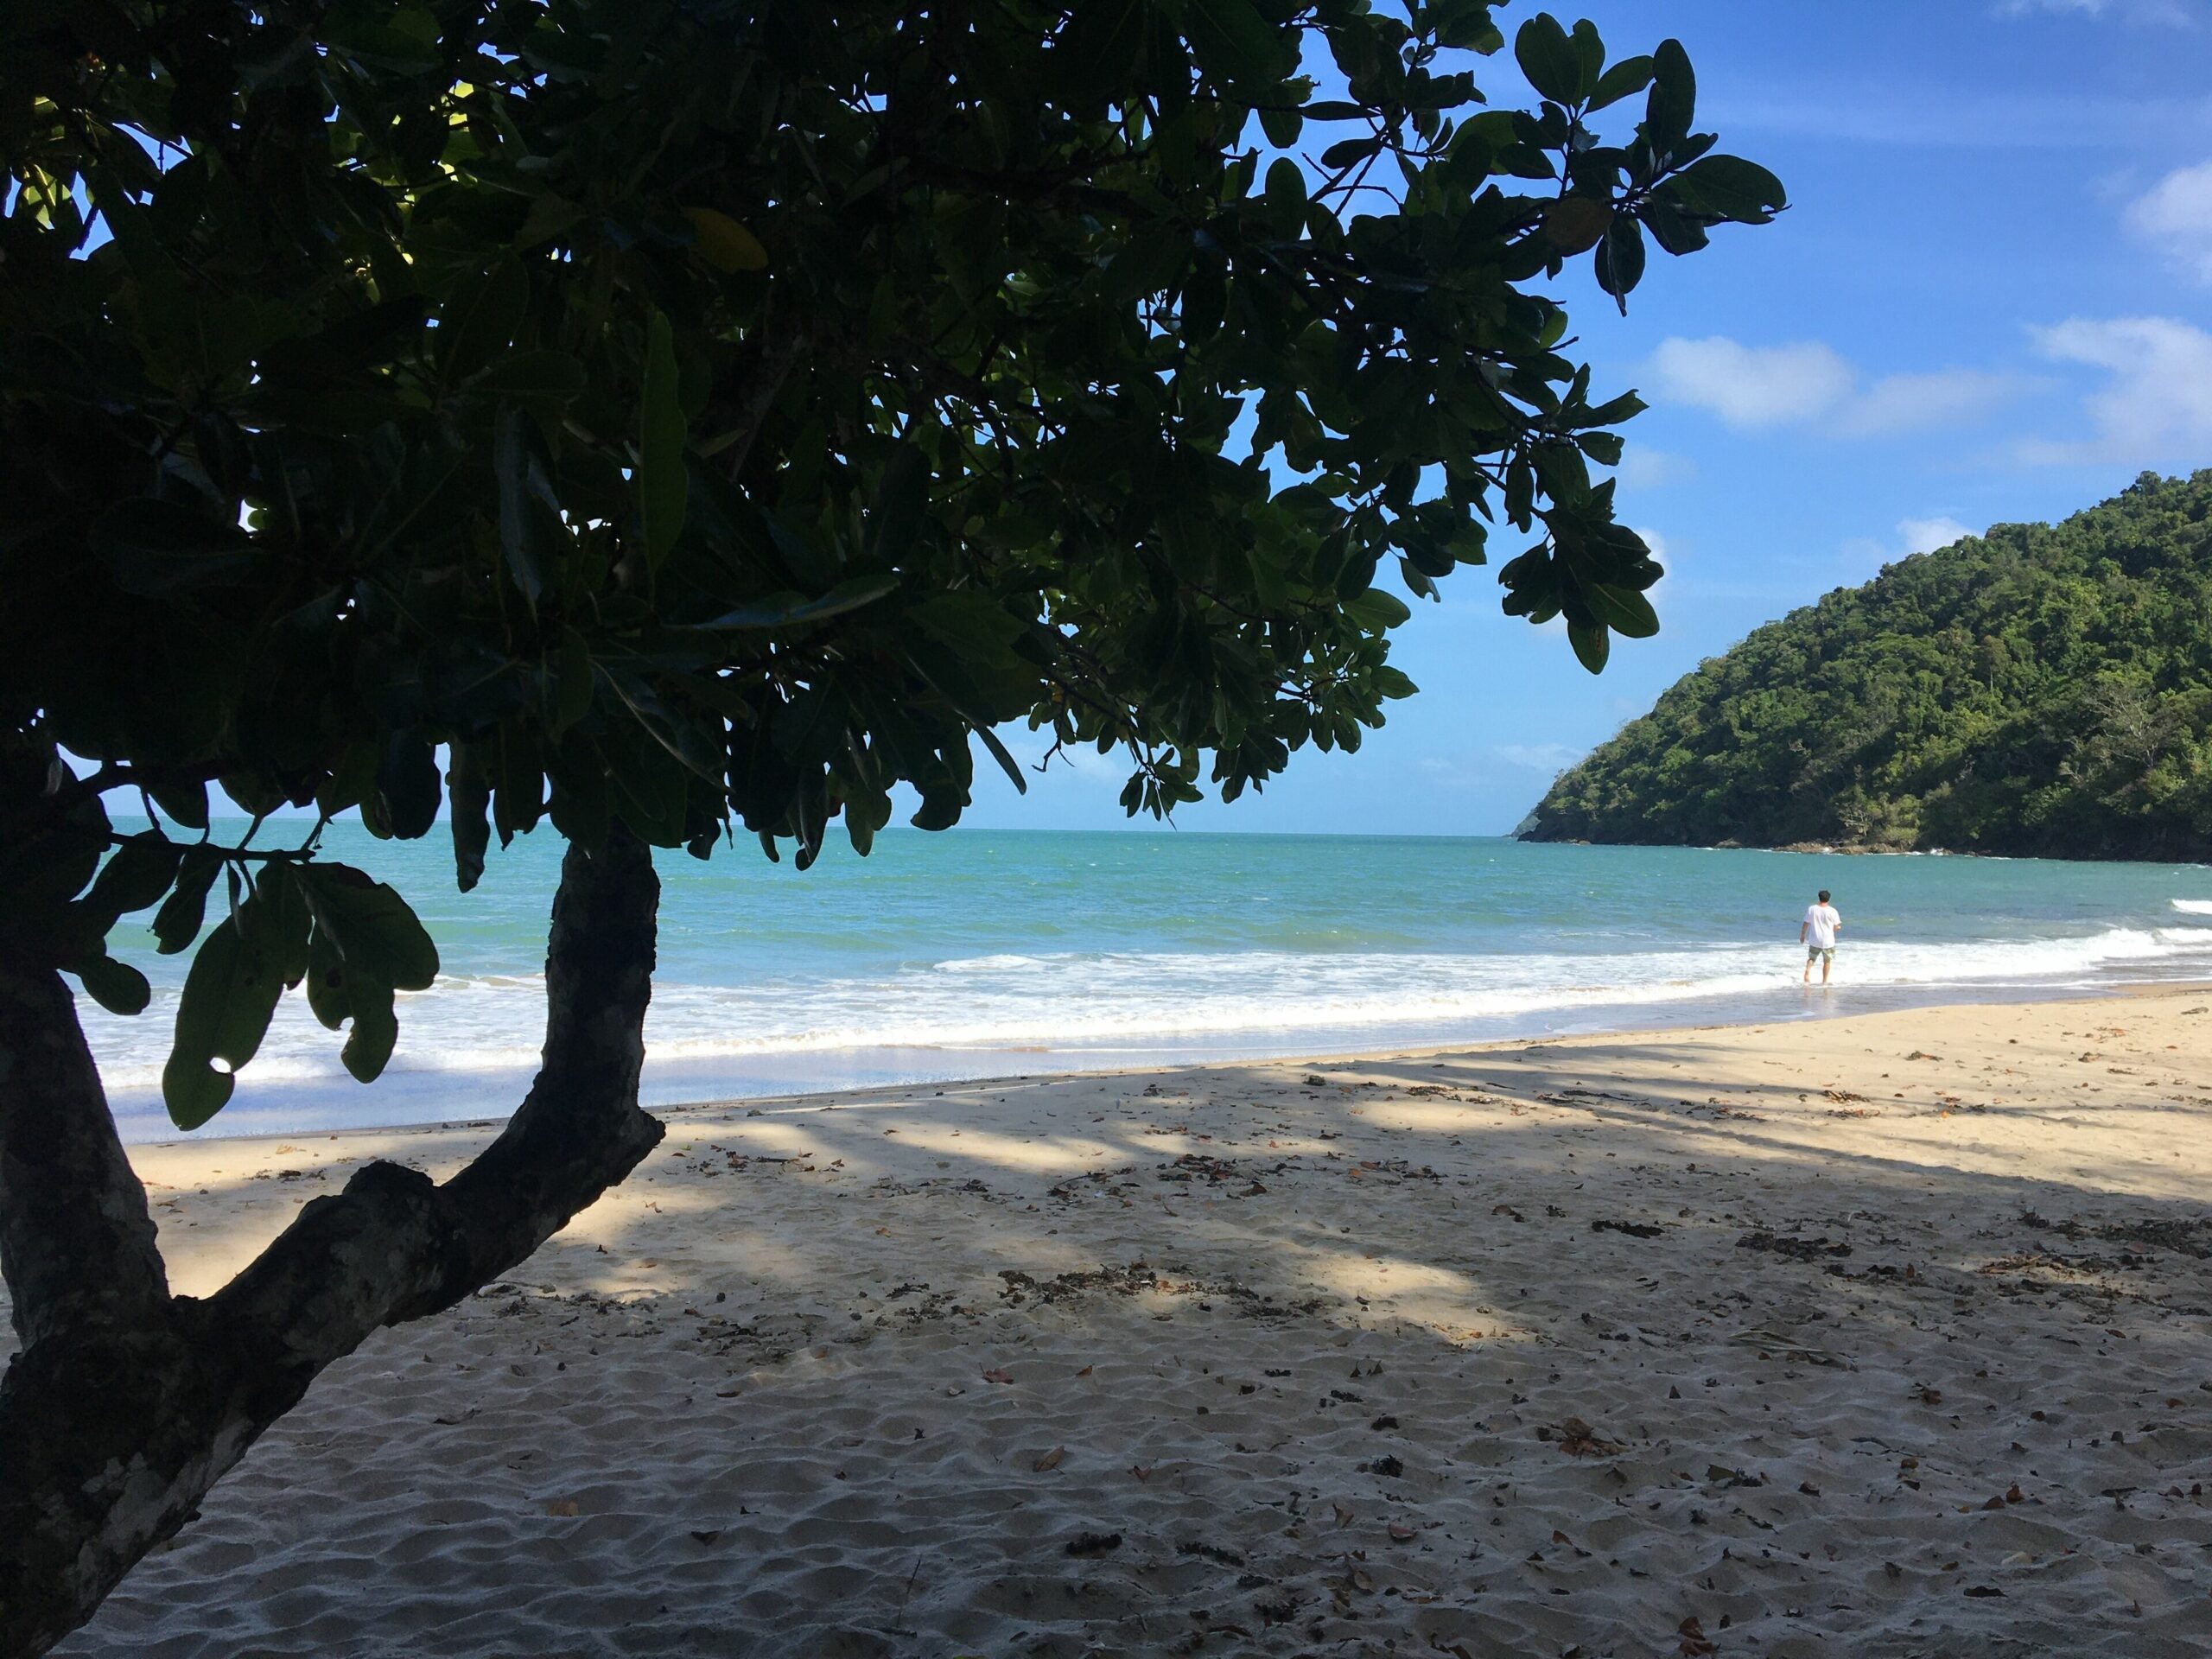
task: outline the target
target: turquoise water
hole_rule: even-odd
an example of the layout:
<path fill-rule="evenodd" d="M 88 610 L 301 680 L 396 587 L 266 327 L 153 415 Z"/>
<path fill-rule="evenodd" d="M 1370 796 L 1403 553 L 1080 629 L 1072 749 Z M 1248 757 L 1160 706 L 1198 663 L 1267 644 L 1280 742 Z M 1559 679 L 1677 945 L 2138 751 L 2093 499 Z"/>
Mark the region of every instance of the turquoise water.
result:
<path fill-rule="evenodd" d="M 1909 1003 L 2075 994 L 2144 980 L 2212 977 L 2212 869 L 2198 867 L 1522 844 L 1505 839 L 981 831 L 886 833 L 866 861 L 835 849 L 806 874 L 727 847 L 710 862 L 660 855 L 664 893 L 645 1090 L 649 1103 L 844 1086 L 1753 1019 L 1810 1018 Z M 494 853 L 478 891 L 457 894 L 442 833 L 418 843 L 380 843 L 341 824 L 327 835 L 326 855 L 365 867 L 410 896 L 439 942 L 444 973 L 431 990 L 402 998 L 400 1046 L 384 1079 L 365 1088 L 342 1074 L 337 1041 L 289 996 L 228 1109 L 203 1133 L 265 1132 L 504 1116 L 525 1089 L 542 1031 L 543 942 L 561 844 L 543 835 Z M 154 1007 L 132 1020 L 88 1011 L 88 1027 L 127 1138 L 168 1136 L 156 1089 L 183 969 L 127 920 L 115 944 L 156 980 Z M 1797 922 L 1821 886 L 1831 887 L 1847 923 L 1833 990 L 1801 990 Z"/>

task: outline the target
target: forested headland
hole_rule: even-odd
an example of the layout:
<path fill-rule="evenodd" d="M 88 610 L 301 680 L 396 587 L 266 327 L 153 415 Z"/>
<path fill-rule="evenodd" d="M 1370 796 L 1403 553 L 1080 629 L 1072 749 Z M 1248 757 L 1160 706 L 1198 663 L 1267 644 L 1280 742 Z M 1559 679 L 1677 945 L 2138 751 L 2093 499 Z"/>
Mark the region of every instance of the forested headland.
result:
<path fill-rule="evenodd" d="M 1944 849 L 2024 855 L 2194 860 L 2212 857 L 2212 468 L 2171 480 L 2145 473 L 2119 496 L 2056 524 L 2005 524 L 1888 567 L 1874 580 L 1769 623 L 1675 683 L 1652 709 L 1558 779 L 1522 830 L 1528 839 L 1666 844 L 1782 846 L 1813 842 L 1884 850 Z"/>

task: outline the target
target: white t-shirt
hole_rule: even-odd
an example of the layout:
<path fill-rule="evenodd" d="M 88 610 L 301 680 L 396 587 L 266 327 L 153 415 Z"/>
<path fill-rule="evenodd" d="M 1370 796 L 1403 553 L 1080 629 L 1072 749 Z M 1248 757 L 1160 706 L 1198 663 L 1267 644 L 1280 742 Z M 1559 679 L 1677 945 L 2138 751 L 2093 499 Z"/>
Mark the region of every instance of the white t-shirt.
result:
<path fill-rule="evenodd" d="M 1807 909 L 1804 918 L 1808 946 L 1827 950 L 1835 946 L 1837 929 L 1841 925 L 1840 913 L 1830 905 L 1816 903 Z"/>

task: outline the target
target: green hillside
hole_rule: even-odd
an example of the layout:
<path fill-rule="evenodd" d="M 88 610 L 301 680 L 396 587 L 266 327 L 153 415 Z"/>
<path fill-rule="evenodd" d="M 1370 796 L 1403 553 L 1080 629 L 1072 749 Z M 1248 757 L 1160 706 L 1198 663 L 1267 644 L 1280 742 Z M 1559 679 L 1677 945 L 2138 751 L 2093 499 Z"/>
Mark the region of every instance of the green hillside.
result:
<path fill-rule="evenodd" d="M 1762 628 L 1673 685 L 1653 708 L 1558 779 L 1522 830 L 1533 840 L 1777 846 L 1805 842 L 2057 856 L 2198 860 L 2212 856 L 2212 469 L 2177 480 L 2144 474 L 2121 495 L 2055 525 L 2009 524 L 1889 567 L 1865 587 L 1839 591 Z"/>

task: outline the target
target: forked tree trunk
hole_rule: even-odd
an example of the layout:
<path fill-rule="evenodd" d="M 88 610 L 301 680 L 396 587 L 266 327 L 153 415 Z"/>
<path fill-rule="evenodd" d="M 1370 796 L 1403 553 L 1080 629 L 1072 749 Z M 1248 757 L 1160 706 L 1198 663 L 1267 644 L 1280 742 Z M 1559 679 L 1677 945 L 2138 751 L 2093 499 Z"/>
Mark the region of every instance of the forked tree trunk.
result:
<path fill-rule="evenodd" d="M 603 851 L 568 850 L 552 913 L 546 973 L 549 1020 L 541 1069 L 525 1101 L 493 1145 L 444 1185 L 396 1164 L 367 1165 L 338 1194 L 315 1198 L 252 1264 L 207 1300 L 169 1295 L 143 1189 L 123 1153 L 67 988 L 54 972 L 0 965 L 0 1253 L 22 1348 L 0 1381 L 0 1659 L 40 1654 L 85 1622 L 135 1562 L 192 1518 L 200 1498 L 270 1425 L 299 1402 L 316 1374 L 381 1327 L 448 1307 L 517 1263 L 641 1161 L 664 1131 L 636 1103 L 659 890 L 647 849 L 620 830 Z"/>

